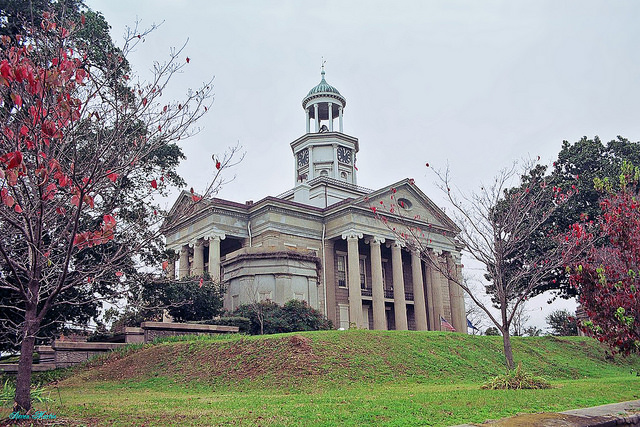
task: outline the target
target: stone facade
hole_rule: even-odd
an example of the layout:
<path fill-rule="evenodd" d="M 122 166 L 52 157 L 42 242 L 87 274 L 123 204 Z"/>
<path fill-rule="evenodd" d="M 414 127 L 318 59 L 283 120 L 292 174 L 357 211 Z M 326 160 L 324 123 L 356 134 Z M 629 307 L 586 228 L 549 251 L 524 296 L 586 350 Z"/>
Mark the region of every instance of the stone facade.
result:
<path fill-rule="evenodd" d="M 326 83 L 323 70 L 321 83 L 312 89 L 303 101 L 307 125 L 305 134 L 291 143 L 294 163 L 295 188 L 275 197 L 268 196 L 257 202 L 240 203 L 216 198 L 203 200 L 194 206 L 191 193 L 183 192 L 173 206 L 164 228 L 167 246 L 178 255 L 169 262 L 168 275 L 173 279 L 202 275 L 206 271 L 215 279 L 219 278 L 226 288 L 224 307 L 231 311 L 242 304 L 268 299 L 281 304 L 291 299 L 304 300 L 327 316 L 339 329 L 354 326 L 373 329 L 424 330 L 441 330 L 441 316 L 461 332 L 466 332 L 467 324 L 462 290 L 451 277 L 461 276 L 460 248 L 455 239 L 459 229 L 409 178 L 377 190 L 357 186 L 355 159 L 360 147 L 357 138 L 343 133 L 343 111 L 347 101 L 336 89 Z M 422 253 L 407 247 L 397 230 L 411 228 L 425 230 L 426 235 L 420 236 Z M 381 204 L 395 203 L 394 212 L 385 212 L 386 222 L 381 221 L 375 211 Z"/>

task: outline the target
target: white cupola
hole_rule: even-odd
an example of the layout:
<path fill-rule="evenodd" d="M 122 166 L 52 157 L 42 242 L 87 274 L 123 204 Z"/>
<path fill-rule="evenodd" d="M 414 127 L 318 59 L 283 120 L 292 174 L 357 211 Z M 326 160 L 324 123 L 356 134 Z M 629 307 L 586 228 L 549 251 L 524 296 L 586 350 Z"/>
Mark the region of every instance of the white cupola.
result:
<path fill-rule="evenodd" d="M 321 71 L 321 81 L 309 91 L 302 101 L 302 106 L 305 111 L 306 121 L 306 133 L 291 143 L 294 158 L 295 188 L 295 201 L 326 207 L 331 201 L 340 200 L 352 196 L 352 191 L 357 185 L 355 161 L 359 147 L 357 138 L 343 134 L 343 111 L 346 105 L 346 100 L 335 87 L 328 84 L 325 79 L 324 65 Z M 338 124 L 334 126 L 337 118 Z"/>
<path fill-rule="evenodd" d="M 346 100 L 337 89 L 326 82 L 325 77 L 324 64 L 321 73 L 321 82 L 310 90 L 306 97 L 302 100 L 302 106 L 305 111 L 306 117 L 306 132 L 310 134 L 311 130 L 310 120 L 313 120 L 315 132 L 334 132 L 334 120 L 338 117 L 339 123 L 338 132 L 343 132 L 343 110 L 346 105 Z"/>

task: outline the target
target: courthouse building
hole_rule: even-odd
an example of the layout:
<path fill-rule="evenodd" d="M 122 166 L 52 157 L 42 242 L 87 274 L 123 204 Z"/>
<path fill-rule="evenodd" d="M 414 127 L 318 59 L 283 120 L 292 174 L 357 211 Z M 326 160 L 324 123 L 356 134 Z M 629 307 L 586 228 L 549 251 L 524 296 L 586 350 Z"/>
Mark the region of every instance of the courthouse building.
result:
<path fill-rule="evenodd" d="M 456 241 L 457 226 L 408 178 L 377 190 L 368 189 L 358 185 L 355 158 L 360 149 L 358 138 L 343 133 L 343 116 L 346 100 L 337 89 L 328 84 L 323 69 L 320 83 L 311 89 L 302 102 L 306 123 L 306 132 L 291 143 L 294 183 L 293 188 L 277 196 L 268 196 L 258 201 L 241 203 L 217 198 L 202 200 L 193 207 L 192 195 L 186 191 L 181 194 L 171 210 L 165 229 L 167 247 L 178 254 L 168 268 L 170 277 L 200 276 L 206 271 L 215 281 L 220 280 L 226 287 L 225 308 L 231 311 L 242 304 L 268 299 L 281 304 L 291 299 L 304 300 L 327 316 L 337 328 L 359 327 L 372 329 L 421 330 L 441 330 L 441 316 L 461 332 L 466 332 L 466 316 L 462 289 L 447 277 L 444 270 L 461 275 L 460 248 Z M 424 230 L 423 244 L 440 265 L 437 269 L 424 261 L 419 252 L 406 247 L 398 232 L 409 227 Z M 375 213 L 387 206 L 384 223 Z"/>

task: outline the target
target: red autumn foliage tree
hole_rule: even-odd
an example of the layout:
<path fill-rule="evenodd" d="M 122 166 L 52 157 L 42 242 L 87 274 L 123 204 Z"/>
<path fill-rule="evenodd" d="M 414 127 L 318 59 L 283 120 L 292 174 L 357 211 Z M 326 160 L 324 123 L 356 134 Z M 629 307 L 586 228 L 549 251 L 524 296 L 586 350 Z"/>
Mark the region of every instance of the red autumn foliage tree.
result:
<path fill-rule="evenodd" d="M 600 204 L 602 213 L 595 222 L 585 220 L 573 225 L 571 232 L 566 235 L 565 240 L 575 250 L 579 248 L 583 256 L 577 261 L 567 263 L 570 274 L 570 283 L 577 288 L 580 301 L 590 319 L 582 324 L 583 330 L 588 334 L 606 343 L 616 352 L 627 354 L 640 351 L 640 201 L 638 189 L 638 182 L 640 171 L 625 161 L 620 178 L 620 187 L 618 191 L 613 191 L 613 185 L 607 180 L 596 180 L 596 188 L 606 193 Z M 565 256 L 571 256 L 572 251 L 568 250 Z"/>
<path fill-rule="evenodd" d="M 0 55 L 0 236 L 0 289 L 11 297 L 1 303 L 19 314 L 14 324 L 19 336 L 20 352 L 14 409 L 22 411 L 30 410 L 30 385 L 34 344 L 47 313 L 61 303 L 60 296 L 94 283 L 88 295 L 96 295 L 107 286 L 124 286 L 123 266 L 130 266 L 133 255 L 141 253 L 157 238 L 162 212 L 153 202 L 153 196 L 166 189 L 162 170 L 148 160 L 177 141 L 192 135 L 194 122 L 204 114 L 212 99 L 210 86 L 206 84 L 180 102 L 162 102 L 162 93 L 171 77 L 186 65 L 180 51 L 173 52 L 166 63 L 155 63 L 150 83 L 135 83 L 126 69 L 125 55 L 148 33 L 134 30 L 127 35 L 123 49 L 108 52 L 96 63 L 73 38 L 74 24 L 60 25 L 53 16 L 45 13 L 42 25 L 14 38 L 2 37 Z M 142 177 L 150 184 L 144 188 L 135 187 L 135 195 L 126 199 L 121 195 L 131 181 L 140 182 Z M 142 208 L 134 210 L 123 204 L 123 200 L 133 200 Z M 229 158 L 224 156 L 223 165 L 228 165 Z"/>

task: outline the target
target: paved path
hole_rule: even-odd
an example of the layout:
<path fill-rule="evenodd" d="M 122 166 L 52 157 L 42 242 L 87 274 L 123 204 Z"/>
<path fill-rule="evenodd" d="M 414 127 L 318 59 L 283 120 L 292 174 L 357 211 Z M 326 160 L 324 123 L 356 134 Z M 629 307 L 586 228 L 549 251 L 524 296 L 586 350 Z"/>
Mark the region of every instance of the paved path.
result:
<path fill-rule="evenodd" d="M 635 400 L 626 402 L 604 405 L 588 408 L 572 410 L 556 413 L 523 414 L 508 418 L 488 421 L 482 424 L 465 424 L 454 427 L 490 426 L 493 427 L 595 427 L 624 426 L 640 426 L 640 400 Z"/>

